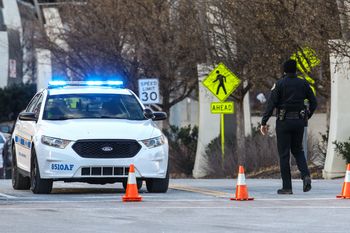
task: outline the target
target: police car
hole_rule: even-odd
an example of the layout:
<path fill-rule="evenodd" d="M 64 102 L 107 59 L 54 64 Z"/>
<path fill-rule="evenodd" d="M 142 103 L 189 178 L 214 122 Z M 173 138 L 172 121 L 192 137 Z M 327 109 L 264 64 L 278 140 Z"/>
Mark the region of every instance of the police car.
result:
<path fill-rule="evenodd" d="M 168 143 L 166 138 L 157 126 L 154 121 L 166 119 L 167 115 L 162 112 L 154 112 L 150 109 L 144 107 L 136 95 L 128 89 L 121 88 L 122 83 L 117 81 L 102 82 L 98 81 L 77 82 L 52 81 L 48 88 L 38 92 L 17 119 L 12 137 L 13 162 L 12 175 L 12 185 L 14 189 L 20 190 L 31 189 L 33 193 L 51 193 L 53 181 L 78 182 L 85 182 L 95 184 L 122 182 L 125 188 L 130 164 L 134 164 L 139 189 L 144 179 L 148 192 L 167 192 L 169 180 L 168 169 Z"/>

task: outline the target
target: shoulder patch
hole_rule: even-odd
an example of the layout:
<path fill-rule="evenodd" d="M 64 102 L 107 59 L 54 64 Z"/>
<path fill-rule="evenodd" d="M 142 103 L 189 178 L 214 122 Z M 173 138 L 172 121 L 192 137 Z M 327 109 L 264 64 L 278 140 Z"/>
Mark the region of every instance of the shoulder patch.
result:
<path fill-rule="evenodd" d="M 277 84 L 274 84 L 271 89 L 271 91 L 275 89 L 276 85 Z"/>

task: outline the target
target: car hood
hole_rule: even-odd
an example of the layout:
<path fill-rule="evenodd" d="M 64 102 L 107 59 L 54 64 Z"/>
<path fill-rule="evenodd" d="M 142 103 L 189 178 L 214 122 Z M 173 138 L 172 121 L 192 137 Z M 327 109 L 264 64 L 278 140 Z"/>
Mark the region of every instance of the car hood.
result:
<path fill-rule="evenodd" d="M 53 121 L 42 121 L 39 124 L 39 134 L 47 136 L 70 140 L 89 139 L 132 139 L 141 140 L 150 138 L 160 136 L 161 132 L 153 121 L 149 120 L 138 121 L 115 119 L 73 119 L 75 120 Z"/>

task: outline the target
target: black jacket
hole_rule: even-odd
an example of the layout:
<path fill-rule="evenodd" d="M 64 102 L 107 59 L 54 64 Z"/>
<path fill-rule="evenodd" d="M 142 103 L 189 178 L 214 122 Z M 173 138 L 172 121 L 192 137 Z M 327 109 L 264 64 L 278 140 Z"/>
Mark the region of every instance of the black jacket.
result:
<path fill-rule="evenodd" d="M 269 98 L 267 104 L 261 123 L 262 125 L 266 125 L 267 122 L 273 113 L 274 108 L 280 109 L 284 109 L 288 112 L 298 112 L 305 109 L 304 102 L 305 98 L 309 100 L 309 113 L 308 117 L 310 118 L 315 110 L 317 106 L 317 101 L 313 92 L 306 80 L 301 79 L 297 77 L 296 73 L 288 73 L 275 83 L 275 84 L 271 90 L 271 93 Z"/>

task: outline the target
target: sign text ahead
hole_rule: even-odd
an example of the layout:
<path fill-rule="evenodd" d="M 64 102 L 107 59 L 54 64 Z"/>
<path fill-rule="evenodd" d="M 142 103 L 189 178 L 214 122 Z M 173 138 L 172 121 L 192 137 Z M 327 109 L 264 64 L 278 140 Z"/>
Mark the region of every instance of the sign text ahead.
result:
<path fill-rule="evenodd" d="M 232 102 L 212 102 L 211 105 L 211 113 L 214 114 L 233 114 L 234 112 L 234 103 Z"/>

